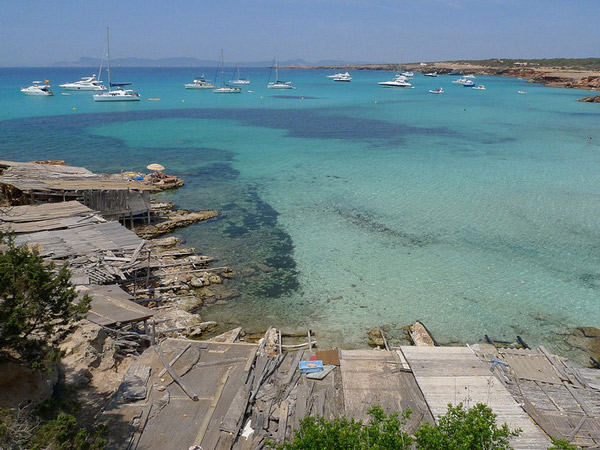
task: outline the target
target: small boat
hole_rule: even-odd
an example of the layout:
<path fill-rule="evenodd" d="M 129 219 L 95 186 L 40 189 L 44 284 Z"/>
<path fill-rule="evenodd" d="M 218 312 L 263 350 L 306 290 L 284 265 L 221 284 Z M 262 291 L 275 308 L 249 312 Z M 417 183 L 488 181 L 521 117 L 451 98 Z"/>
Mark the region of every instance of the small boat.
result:
<path fill-rule="evenodd" d="M 463 75 L 464 78 L 470 79 L 474 79 L 475 77 L 475 75 L 470 74 L 468 75 Z"/>
<path fill-rule="evenodd" d="M 26 95 L 33 96 L 50 96 L 54 95 L 53 91 L 50 89 L 50 85 L 48 80 L 42 81 L 33 81 L 31 86 L 19 90 Z"/>
<path fill-rule="evenodd" d="M 275 58 L 275 82 L 268 82 L 267 88 L 272 89 L 296 89 L 296 88 L 291 82 L 285 81 L 280 81 L 278 77 L 278 66 L 277 55 Z"/>
<path fill-rule="evenodd" d="M 345 73 L 339 73 L 326 76 L 331 79 L 332 79 L 345 76 L 349 76 L 349 73 L 347 72 Z"/>
<path fill-rule="evenodd" d="M 473 81 L 468 79 L 463 83 L 463 87 L 474 87 L 475 85 Z"/>
<path fill-rule="evenodd" d="M 184 84 L 185 89 L 214 89 L 215 85 L 209 82 L 204 79 L 204 74 L 201 75 L 201 76 L 194 79 L 192 83 L 188 83 Z"/>
<path fill-rule="evenodd" d="M 431 93 L 436 94 L 440 94 L 444 93 L 443 88 L 441 87 L 438 89 L 433 89 L 428 91 Z"/>
<path fill-rule="evenodd" d="M 528 92 L 521 90 L 520 91 L 519 89 L 518 94 L 525 94 Z"/>
<path fill-rule="evenodd" d="M 70 83 L 65 83 L 58 86 L 66 90 L 94 91 L 103 91 L 107 89 L 102 83 L 102 81 L 98 80 L 95 74 L 89 77 L 83 77 L 78 81 Z"/>
<path fill-rule="evenodd" d="M 424 76 L 431 77 L 436 77 L 438 76 L 437 72 L 428 72 L 430 73 L 425 73 Z"/>
<path fill-rule="evenodd" d="M 224 81 L 224 63 L 223 50 L 221 50 L 221 65 L 222 79 L 222 83 L 221 87 L 220 87 L 213 89 L 213 93 L 221 94 L 240 93 L 241 93 L 241 87 L 235 87 L 226 85 Z"/>
<path fill-rule="evenodd" d="M 379 82 L 378 85 L 384 86 L 387 87 L 402 87 L 413 88 L 412 84 L 407 81 L 405 77 L 401 75 L 397 75 L 394 79 L 395 80 Z"/>
<path fill-rule="evenodd" d="M 335 77 L 334 76 L 333 81 L 340 82 L 351 82 L 352 78 L 348 72 L 344 73 L 346 74 L 337 74 L 340 75 Z"/>
<path fill-rule="evenodd" d="M 240 76 L 239 64 L 236 69 L 236 73 L 237 75 L 235 79 L 228 82 L 232 85 L 249 85 L 250 81 L 248 79 L 242 78 Z"/>
<path fill-rule="evenodd" d="M 458 84 L 463 85 L 467 80 L 466 78 L 462 77 L 452 81 L 453 84 Z"/>
<path fill-rule="evenodd" d="M 472 86 L 472 89 L 481 90 L 486 90 L 485 86 L 483 85 L 479 85 L 477 86 Z"/>
<path fill-rule="evenodd" d="M 410 71 L 405 71 L 407 72 L 402 72 L 401 75 L 407 78 L 411 78 L 414 77 L 414 72 Z"/>
<path fill-rule="evenodd" d="M 109 36 L 109 29 L 107 26 L 107 33 L 106 37 L 107 41 L 107 65 L 108 87 L 108 91 L 93 95 L 93 100 L 96 102 L 111 102 L 136 101 L 140 101 L 140 95 L 135 91 L 128 89 L 122 89 L 126 86 L 132 85 L 129 83 L 112 83 L 111 80 L 110 57 Z M 116 89 L 112 89 L 114 86 Z"/>

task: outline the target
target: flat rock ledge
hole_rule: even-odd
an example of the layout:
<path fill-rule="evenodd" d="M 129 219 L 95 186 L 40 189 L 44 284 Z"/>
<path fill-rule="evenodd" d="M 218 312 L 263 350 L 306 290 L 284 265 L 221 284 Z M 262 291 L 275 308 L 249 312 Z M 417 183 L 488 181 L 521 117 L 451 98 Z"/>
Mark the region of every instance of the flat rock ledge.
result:
<path fill-rule="evenodd" d="M 157 220 L 153 224 L 136 226 L 135 229 L 136 234 L 145 239 L 151 239 L 171 232 L 176 229 L 213 218 L 218 216 L 218 212 L 213 210 L 190 212 L 186 210 L 162 210 Z"/>
<path fill-rule="evenodd" d="M 579 102 L 585 102 L 600 103 L 600 95 L 593 95 L 595 96 L 591 96 L 580 99 Z"/>

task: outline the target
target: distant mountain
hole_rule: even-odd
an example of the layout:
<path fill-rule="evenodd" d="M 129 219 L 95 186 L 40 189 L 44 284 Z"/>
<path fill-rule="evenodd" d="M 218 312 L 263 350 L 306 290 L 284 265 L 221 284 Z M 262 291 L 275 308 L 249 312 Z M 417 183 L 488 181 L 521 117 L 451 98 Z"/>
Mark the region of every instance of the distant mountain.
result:
<path fill-rule="evenodd" d="M 203 60 L 191 57 L 171 57 L 169 58 L 150 59 L 142 58 L 123 58 L 111 59 L 111 65 L 115 66 L 132 67 L 215 67 L 220 63 L 216 60 Z M 277 63 L 281 66 L 315 66 L 359 64 L 366 64 L 363 62 L 349 62 L 330 60 L 324 60 L 313 63 L 300 59 L 284 60 Z M 96 67 L 100 65 L 100 58 L 82 57 L 79 60 L 71 62 L 58 62 L 52 65 L 54 67 Z M 231 67 L 239 64 L 242 67 L 269 67 L 273 65 L 273 60 L 267 61 L 243 62 L 225 62 L 225 66 Z"/>

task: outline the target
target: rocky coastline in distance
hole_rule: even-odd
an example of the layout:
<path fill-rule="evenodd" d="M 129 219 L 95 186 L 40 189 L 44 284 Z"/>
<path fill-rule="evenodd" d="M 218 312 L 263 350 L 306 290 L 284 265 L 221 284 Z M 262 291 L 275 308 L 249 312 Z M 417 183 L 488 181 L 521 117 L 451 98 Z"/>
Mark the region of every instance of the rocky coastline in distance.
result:
<path fill-rule="evenodd" d="M 289 69 L 321 69 L 345 71 L 356 70 L 410 71 L 421 73 L 435 72 L 439 74 L 466 74 L 509 77 L 525 79 L 532 83 L 541 83 L 546 86 L 593 90 L 600 89 L 600 59 L 598 64 L 570 65 L 559 66 L 555 65 L 546 65 L 542 62 L 529 62 L 493 60 L 479 62 L 475 61 L 471 62 L 440 62 L 397 64 L 364 64 L 315 66 L 307 65 L 303 66 L 297 65 L 285 66 Z M 582 61 L 597 61 L 596 58 Z"/>

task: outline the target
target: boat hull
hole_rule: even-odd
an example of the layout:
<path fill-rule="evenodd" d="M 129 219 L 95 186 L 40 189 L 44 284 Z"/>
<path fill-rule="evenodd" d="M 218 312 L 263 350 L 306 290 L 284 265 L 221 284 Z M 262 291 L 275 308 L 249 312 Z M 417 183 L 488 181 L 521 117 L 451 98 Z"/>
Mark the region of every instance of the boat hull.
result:
<path fill-rule="evenodd" d="M 211 90 L 215 89 L 215 86 L 213 85 L 204 85 L 188 84 L 184 84 L 185 89 L 207 90 Z"/>
<path fill-rule="evenodd" d="M 21 92 L 29 96 L 52 96 L 54 95 L 52 91 L 36 91 L 30 90 L 30 91 L 23 89 L 22 88 Z"/>
<path fill-rule="evenodd" d="M 213 90 L 213 92 L 217 94 L 237 94 L 241 93 L 241 89 L 239 88 L 218 88 Z"/>
<path fill-rule="evenodd" d="M 74 91 L 104 91 L 107 89 L 106 86 L 77 86 L 66 84 L 60 85 L 60 87 L 65 90 Z"/>
<path fill-rule="evenodd" d="M 292 85 L 279 83 L 274 83 L 276 84 L 268 84 L 267 88 L 270 89 L 294 89 L 296 88 Z"/>
<path fill-rule="evenodd" d="M 92 96 L 95 102 L 126 102 L 139 101 L 141 100 L 139 96 L 131 95 L 107 95 L 100 94 Z"/>

